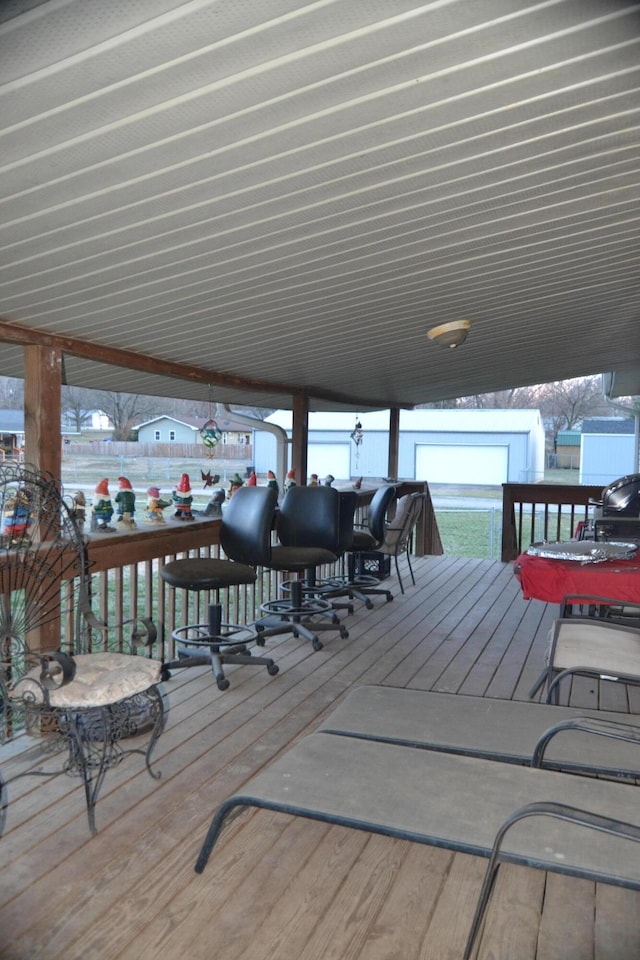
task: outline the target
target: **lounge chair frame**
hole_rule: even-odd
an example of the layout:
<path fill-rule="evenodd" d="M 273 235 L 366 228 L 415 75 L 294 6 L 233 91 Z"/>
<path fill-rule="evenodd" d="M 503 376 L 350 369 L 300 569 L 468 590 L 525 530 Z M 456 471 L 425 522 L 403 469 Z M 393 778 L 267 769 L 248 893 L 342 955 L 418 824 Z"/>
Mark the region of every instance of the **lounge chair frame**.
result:
<path fill-rule="evenodd" d="M 387 688 L 398 705 L 405 694 L 416 703 L 415 694 L 423 700 L 425 734 L 421 739 L 393 724 L 385 740 L 383 713 L 372 737 L 360 735 L 356 719 L 354 736 L 346 730 L 348 710 L 337 708 L 335 722 L 329 717 L 322 731 L 305 737 L 250 780 L 240 792 L 227 799 L 215 813 L 194 868 L 201 874 L 228 816 L 238 807 L 257 807 L 485 857 L 490 860 L 470 928 L 464 959 L 471 957 L 501 862 L 510 862 L 640 890 L 640 859 L 627 841 L 640 841 L 640 812 L 634 787 L 624 783 L 524 765 L 525 759 L 506 762 L 504 754 L 497 760 L 489 737 L 486 755 L 464 755 L 462 743 L 456 752 L 428 737 L 429 718 L 447 699 L 463 713 L 466 705 L 474 713 L 482 699 Z M 599 735 L 630 743 L 636 754 L 640 743 L 640 724 L 598 718 L 567 715 L 555 725 L 556 730 L 538 737 L 528 761 L 542 765 L 550 743 L 567 731 Z M 567 708 L 503 701 L 506 708 L 537 710 L 548 718 Z M 376 687 L 350 693 L 352 705 L 370 698 L 376 710 Z M 630 763 L 621 775 L 638 776 L 638 764 Z M 543 835 L 526 824 L 545 820 Z M 592 769 L 584 757 L 579 757 L 575 768 Z M 561 756 L 552 762 L 563 764 Z"/>

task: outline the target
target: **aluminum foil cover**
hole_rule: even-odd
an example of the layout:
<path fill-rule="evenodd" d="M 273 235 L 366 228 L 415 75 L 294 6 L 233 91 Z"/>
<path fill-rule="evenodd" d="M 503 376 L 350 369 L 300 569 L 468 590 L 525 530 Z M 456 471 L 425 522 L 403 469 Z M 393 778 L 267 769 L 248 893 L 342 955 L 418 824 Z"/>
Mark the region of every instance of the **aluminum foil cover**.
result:
<path fill-rule="evenodd" d="M 627 542 L 612 541 L 600 542 L 583 540 L 581 541 L 549 542 L 540 542 L 531 544 L 526 553 L 530 555 L 551 559 L 557 559 L 567 561 L 577 561 L 582 563 L 593 562 L 603 562 L 609 560 L 620 560 L 634 558 L 639 544 Z"/>

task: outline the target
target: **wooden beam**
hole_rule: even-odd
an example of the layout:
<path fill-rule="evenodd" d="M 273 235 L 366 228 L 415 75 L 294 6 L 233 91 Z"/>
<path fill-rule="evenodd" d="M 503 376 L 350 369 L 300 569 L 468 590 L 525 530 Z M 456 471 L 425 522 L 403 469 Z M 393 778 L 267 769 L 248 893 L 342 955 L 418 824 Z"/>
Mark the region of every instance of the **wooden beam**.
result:
<path fill-rule="evenodd" d="M 24 327 L 0 318 L 0 340 L 25 345 L 36 345 L 57 349 L 64 353 L 101 363 L 149 373 L 167 378 L 214 386 L 230 387 L 249 392 L 272 393 L 293 396 L 300 391 L 302 385 L 288 384 L 245 377 L 173 361 L 167 358 L 159 357 L 72 337 L 52 334 L 37 329 Z M 379 408 L 380 401 L 355 397 L 339 392 L 318 388 L 305 384 L 304 389 L 308 395 L 339 405 L 349 404 L 365 408 Z"/>
<path fill-rule="evenodd" d="M 309 396 L 304 392 L 297 392 L 293 398 L 293 414 L 291 460 L 291 465 L 295 469 L 298 483 L 305 486 L 307 482 L 308 458 L 308 430 Z"/>
<path fill-rule="evenodd" d="M 25 461 L 40 470 L 49 472 L 58 480 L 61 475 L 61 396 L 62 374 L 62 353 L 59 348 L 35 345 L 26 345 L 25 352 L 24 419 L 25 423 Z"/>

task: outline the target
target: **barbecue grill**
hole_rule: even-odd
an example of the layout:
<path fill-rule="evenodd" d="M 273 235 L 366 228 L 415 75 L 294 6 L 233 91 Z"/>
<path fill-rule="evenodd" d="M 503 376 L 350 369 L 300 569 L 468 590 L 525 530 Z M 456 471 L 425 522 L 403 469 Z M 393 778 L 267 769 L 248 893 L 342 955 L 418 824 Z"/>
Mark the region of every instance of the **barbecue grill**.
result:
<path fill-rule="evenodd" d="M 631 474 L 618 479 L 603 489 L 601 500 L 594 500 L 590 501 L 596 508 L 595 517 L 640 517 L 640 474 Z"/>

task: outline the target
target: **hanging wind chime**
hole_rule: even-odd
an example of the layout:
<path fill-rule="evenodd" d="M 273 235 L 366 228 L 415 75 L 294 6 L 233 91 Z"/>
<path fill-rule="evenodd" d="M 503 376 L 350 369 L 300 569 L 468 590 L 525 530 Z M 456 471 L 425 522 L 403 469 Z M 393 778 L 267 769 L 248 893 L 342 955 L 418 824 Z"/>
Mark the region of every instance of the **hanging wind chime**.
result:
<path fill-rule="evenodd" d="M 363 439 L 363 429 L 358 415 L 356 415 L 356 420 L 354 429 L 349 436 L 354 443 L 356 448 L 355 455 L 355 467 L 358 468 L 359 464 L 359 452 Z"/>
<path fill-rule="evenodd" d="M 209 399 L 209 417 L 200 430 L 200 436 L 205 447 L 205 454 L 207 458 L 212 459 L 214 455 L 214 449 L 221 439 L 222 433 L 218 426 L 216 421 L 213 417 L 213 406 L 210 392 Z"/>

